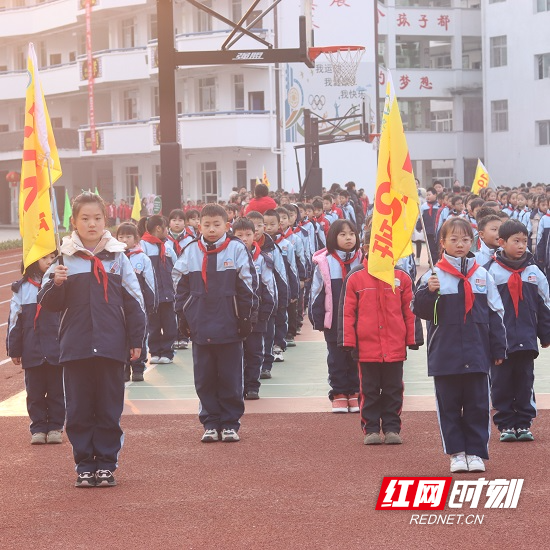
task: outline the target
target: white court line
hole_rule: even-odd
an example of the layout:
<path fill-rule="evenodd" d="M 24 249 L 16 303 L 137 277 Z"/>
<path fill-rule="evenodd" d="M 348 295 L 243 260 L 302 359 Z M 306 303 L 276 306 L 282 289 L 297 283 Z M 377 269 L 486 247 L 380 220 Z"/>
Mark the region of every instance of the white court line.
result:
<path fill-rule="evenodd" d="M 147 389 L 170 388 L 193 388 L 195 387 L 194 383 L 189 385 L 170 385 L 164 386 L 150 385 L 146 385 L 136 386 L 136 388 Z M 300 383 L 292 384 L 270 383 L 262 383 L 262 387 L 283 386 L 301 386 L 320 385 L 318 384 L 326 385 L 326 382 L 315 382 L 311 383 Z M 146 372 L 150 370 L 148 368 Z"/>
<path fill-rule="evenodd" d="M 0 366 L 1 366 L 8 363 L 12 361 L 12 360 L 13 359 L 10 358 L 0 361 Z"/>
<path fill-rule="evenodd" d="M 22 258 L 22 254 L 20 252 L 19 254 L 6 256 L 3 256 L 2 259 L 18 258 L 20 259 Z"/>
<path fill-rule="evenodd" d="M 6 326 L 9 324 L 6 322 L 1 324 L 0 323 L 0 327 Z"/>
<path fill-rule="evenodd" d="M 12 300 L 10 299 L 11 300 L 7 300 L 0 302 L 0 305 L 7 303 L 8 303 Z"/>
<path fill-rule="evenodd" d="M 14 261 L 1 264 L 0 263 L 0 267 L 2 267 L 6 266 L 20 263 L 19 261 L 15 260 Z"/>
<path fill-rule="evenodd" d="M 15 269 L 17 270 L 13 270 L 0 272 L 0 276 L 3 275 L 17 272 L 20 273 L 21 273 L 20 269 Z"/>
<path fill-rule="evenodd" d="M 0 288 L 8 287 L 9 285 L 11 288 L 12 283 L 10 283 L 6 284 L 0 285 Z"/>

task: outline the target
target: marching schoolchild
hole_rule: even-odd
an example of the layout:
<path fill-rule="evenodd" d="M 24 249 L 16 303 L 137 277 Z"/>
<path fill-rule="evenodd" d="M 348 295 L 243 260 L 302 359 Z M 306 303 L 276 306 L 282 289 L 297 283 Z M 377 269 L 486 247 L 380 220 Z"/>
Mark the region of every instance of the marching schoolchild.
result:
<path fill-rule="evenodd" d="M 531 210 L 527 206 L 527 193 L 519 192 L 516 197 L 517 204 L 515 209 L 511 216 L 510 215 L 511 219 L 516 219 L 525 225 L 529 234 L 531 233 Z"/>
<path fill-rule="evenodd" d="M 183 210 L 175 209 L 170 212 L 169 217 L 169 227 L 167 237 L 166 246 L 171 246 L 175 254 L 176 258 L 180 256 L 184 247 L 196 238 L 196 234 L 192 226 L 187 226 L 188 220 L 198 225 L 199 216 L 199 212 L 195 210 L 190 210 L 184 213 Z M 177 337 L 172 347 L 176 350 L 188 349 L 189 339 L 181 335 L 178 328 Z"/>
<path fill-rule="evenodd" d="M 259 305 L 257 322 L 252 326 L 252 331 L 243 342 L 244 378 L 244 400 L 259 400 L 260 378 L 264 360 L 264 342 L 268 322 L 277 308 L 277 301 L 273 268 L 273 260 L 267 253 L 263 253 L 259 245 L 254 239 L 256 230 L 253 222 L 247 218 L 238 218 L 233 225 L 233 234 L 242 241 L 251 254 L 258 278 L 258 291 Z"/>
<path fill-rule="evenodd" d="M 535 254 L 537 242 L 538 228 L 539 223 L 542 217 L 546 215 L 548 211 L 548 200 L 545 194 L 540 194 L 535 197 L 534 202 L 534 206 L 533 211 L 531 217 L 531 226 L 532 230 L 531 237 L 531 249 Z"/>
<path fill-rule="evenodd" d="M 337 220 L 331 225 L 327 238 L 327 247 L 315 253 L 313 257 L 314 270 L 309 301 L 308 314 L 314 329 L 323 332 L 327 347 L 328 382 L 330 386 L 329 396 L 333 413 L 359 412 L 359 379 L 357 363 L 352 357 L 350 352 L 338 347 L 338 307 L 344 279 L 352 269 L 361 264 L 361 259 L 359 238 L 354 224 L 348 220 Z"/>
<path fill-rule="evenodd" d="M 313 220 L 317 226 L 317 242 L 316 249 L 319 250 L 326 246 L 326 236 L 328 232 L 330 226 L 330 222 L 325 216 L 323 209 L 323 201 L 320 197 L 316 197 L 312 200 L 313 214 L 314 212 Z"/>
<path fill-rule="evenodd" d="M 135 223 L 125 222 L 118 226 L 116 236 L 117 240 L 125 244 L 126 246 L 125 254 L 130 261 L 139 282 L 144 301 L 147 318 L 157 309 L 157 297 L 155 277 L 151 261 L 139 246 L 139 235 Z M 136 360 L 128 359 L 125 366 L 125 381 L 129 381 L 130 377 L 133 382 L 143 381 L 146 367 L 147 357 L 147 340 L 145 340 L 142 345 L 140 357 Z"/>
<path fill-rule="evenodd" d="M 517 207 L 517 191 L 511 191 L 508 195 L 508 204 L 503 208 L 502 209 L 511 219 Z"/>
<path fill-rule="evenodd" d="M 434 263 L 438 257 L 438 247 L 436 239 L 436 225 L 437 215 L 439 208 L 436 191 L 434 187 L 429 187 L 426 192 L 426 202 L 423 203 L 420 208 L 420 214 L 423 219 L 426 232 L 427 242 Z M 422 226 L 420 220 L 417 223 L 416 228 L 418 231 L 422 231 Z"/>
<path fill-rule="evenodd" d="M 338 193 L 338 199 L 341 211 L 342 211 L 344 218 L 349 220 L 356 224 L 356 217 L 354 205 L 350 201 L 350 193 L 346 190 L 340 190 Z"/>
<path fill-rule="evenodd" d="M 233 204 L 228 204 L 224 206 L 228 217 L 228 223 L 230 224 L 230 228 L 231 230 L 233 224 L 239 213 L 239 209 L 237 205 Z"/>
<path fill-rule="evenodd" d="M 477 250 L 475 253 L 476 262 L 481 266 L 485 267 L 488 262 L 492 259 L 499 246 L 499 229 L 503 222 L 501 218 L 495 214 L 490 214 L 478 220 L 478 241 Z"/>
<path fill-rule="evenodd" d="M 441 233 L 442 254 L 434 269 L 435 273 L 426 273 L 421 279 L 413 300 L 413 311 L 418 317 L 427 320 L 428 375 L 434 377 L 437 410 L 444 452 L 450 456 L 450 472 L 485 472 L 484 459 L 489 459 L 488 446 L 490 431 L 489 372 L 492 364 L 500 365 L 506 355 L 506 333 L 503 322 L 504 308 L 493 278 L 484 268 L 478 265 L 470 249 L 473 238 L 472 226 L 463 218 L 451 218 L 442 226 Z"/>
<path fill-rule="evenodd" d="M 338 219 L 343 219 L 344 215 L 341 209 L 336 205 L 334 196 L 330 193 L 326 193 L 322 198 L 324 215 L 326 219 L 331 224 Z"/>
<path fill-rule="evenodd" d="M 289 205 L 274 209 L 279 213 L 280 225 L 280 233 L 283 240 L 281 242 L 287 241 L 292 245 L 294 253 L 294 261 L 299 281 L 299 287 L 298 298 L 295 302 L 291 302 L 288 308 L 288 324 L 287 333 L 285 338 L 287 347 L 296 347 L 295 338 L 297 333 L 298 323 L 298 308 L 301 296 L 303 305 L 303 291 L 308 273 L 303 241 L 300 235 L 297 234 L 292 226 L 292 207 Z M 281 244 L 281 249 L 284 254 L 284 244 Z M 294 222 L 296 218 L 296 214 L 294 210 Z"/>
<path fill-rule="evenodd" d="M 10 304 L 10 313 L 7 332 L 6 345 L 8 356 L 12 358 L 13 363 L 23 368 L 27 396 L 26 403 L 30 421 L 31 445 L 62 443 L 62 436 L 65 419 L 65 405 L 63 383 L 63 368 L 59 364 L 59 346 L 58 335 L 60 316 L 59 312 L 42 311 L 36 302 L 43 275 L 56 258 L 56 253 L 51 253 L 30 264 L 25 271 L 22 265 L 23 278 L 11 285 L 13 294 Z"/>
<path fill-rule="evenodd" d="M 272 259 L 273 263 L 273 272 L 275 284 L 277 307 L 269 318 L 267 322 L 264 338 L 264 358 L 260 375 L 261 379 L 272 379 L 272 368 L 274 362 L 284 362 L 283 353 L 279 347 L 275 348 L 275 328 L 278 319 L 280 323 L 287 323 L 287 310 L 290 298 L 290 290 L 288 281 L 286 268 L 281 249 L 275 243 L 271 237 L 265 233 L 265 228 L 264 217 L 260 212 L 254 211 L 249 211 L 246 217 L 253 222 L 255 228 L 254 239 L 259 246 L 263 254 Z"/>
<path fill-rule="evenodd" d="M 198 238 L 200 235 L 198 228 L 200 223 L 200 212 L 195 209 L 189 209 L 185 214 L 186 227 L 188 235 L 194 238 Z M 182 244 L 184 247 L 190 240 L 183 243 Z"/>
<path fill-rule="evenodd" d="M 538 355 L 537 335 L 543 348 L 550 347 L 550 302 L 548 282 L 536 264 L 532 255 L 527 248 L 528 240 L 528 230 L 520 220 L 508 220 L 499 227 L 499 244 L 501 248 L 496 251 L 495 258 L 487 267 L 489 273 L 493 276 L 504 305 L 504 320 L 507 332 L 507 357 L 501 365 L 491 369 L 491 399 L 493 407 L 496 411 L 493 417 L 493 421 L 500 431 L 500 442 L 518 441 L 533 441 L 534 437 L 530 429 L 533 420 L 537 413 L 534 391 L 534 361 Z"/>
<path fill-rule="evenodd" d="M 417 349 L 422 343 L 422 331 L 415 330 L 415 317 L 410 308 L 413 295 L 413 283 L 408 274 L 398 268 L 394 270 L 395 293 L 390 285 L 368 274 L 368 258 L 371 228 L 365 230 L 363 249 L 365 256 L 360 266 L 352 270 L 345 279 L 339 305 L 338 344 L 345 350 L 351 350 L 359 365 L 361 424 L 364 435 L 364 444 L 369 445 L 389 444 L 393 445 L 402 444 L 400 416 L 403 402 L 403 364 L 407 354 L 406 348 Z M 380 436 L 380 429 L 384 434 L 384 441 Z"/>
<path fill-rule="evenodd" d="M 149 360 L 149 364 L 169 364 L 173 362 L 174 352 L 173 347 L 178 335 L 178 330 L 174 308 L 174 293 L 171 276 L 172 270 L 177 257 L 171 245 L 166 246 L 168 229 L 165 217 L 158 215 L 154 215 L 147 218 L 141 218 L 138 224 L 138 230 L 141 235 L 140 247 L 146 255 L 150 258 L 155 275 L 157 294 L 157 309 L 150 315 L 148 324 L 149 336 L 148 343 L 151 356 Z"/>
<path fill-rule="evenodd" d="M 240 419 L 244 412 L 243 379 L 243 341 L 250 333 L 257 320 L 258 304 L 257 289 L 258 281 L 255 268 L 251 257 L 242 241 L 228 234 L 229 224 L 226 210 L 218 204 L 206 204 L 201 212 L 200 225 L 201 237 L 187 246 L 175 264 L 172 275 L 176 297 L 176 309 L 182 334 L 192 339 L 192 345 L 195 388 L 200 401 L 199 419 L 205 430 L 201 441 L 207 443 L 219 441 L 228 442 L 239 442 Z"/>
<path fill-rule="evenodd" d="M 131 360 L 138 360 L 146 335 L 145 309 L 138 280 L 130 262 L 124 253 L 126 247 L 105 230 L 106 220 L 105 204 L 100 196 L 90 193 L 82 193 L 73 200 L 71 222 L 75 229 L 70 236 L 64 237 L 60 251 L 62 262 L 55 262 L 44 275 L 42 287 L 37 300 L 44 310 L 62 312 L 59 331 L 60 363 L 63 367 L 66 409 L 66 433 L 72 445 L 78 477 L 75 486 L 80 487 L 103 487 L 117 485 L 113 473 L 117 467 L 123 436 L 120 421 L 124 403 L 124 369 L 129 347 Z"/>
<path fill-rule="evenodd" d="M 284 238 L 281 232 L 279 209 L 265 211 L 264 216 L 265 232 L 271 237 L 280 250 L 285 267 L 287 280 L 289 289 L 288 306 L 286 315 L 278 314 L 276 318 L 274 345 L 273 350 L 275 358 L 274 362 L 280 362 L 287 347 L 287 343 L 286 339 L 289 330 L 289 326 L 292 321 L 289 317 L 293 311 L 296 312 L 296 303 L 299 297 L 300 281 L 295 259 L 295 249 L 291 242 Z"/>
<path fill-rule="evenodd" d="M 437 200 L 439 207 L 436 217 L 436 242 L 438 242 L 438 237 L 440 229 L 442 225 L 449 215 L 451 208 L 450 201 L 451 195 L 447 192 L 440 192 L 437 196 Z"/>

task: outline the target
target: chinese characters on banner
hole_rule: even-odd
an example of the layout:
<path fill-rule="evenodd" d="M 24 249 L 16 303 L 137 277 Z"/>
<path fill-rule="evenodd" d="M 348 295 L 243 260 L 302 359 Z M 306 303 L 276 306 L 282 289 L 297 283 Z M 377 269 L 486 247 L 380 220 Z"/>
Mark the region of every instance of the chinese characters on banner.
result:
<path fill-rule="evenodd" d="M 414 85 L 418 84 L 418 89 L 420 90 L 424 89 L 429 90 L 433 90 L 433 85 L 428 76 L 421 76 L 416 80 Z M 400 75 L 399 82 L 399 89 L 402 90 L 406 89 L 413 81 L 411 79 L 408 74 Z M 381 69 L 379 73 L 379 84 L 382 86 L 386 84 L 386 74 L 385 70 Z"/>
<path fill-rule="evenodd" d="M 435 19 L 437 26 L 442 27 L 447 31 L 449 30 L 449 24 L 451 23 L 451 19 L 449 15 L 440 15 Z M 409 20 L 409 15 L 406 13 L 399 13 L 396 20 L 397 27 L 411 27 L 411 23 Z M 429 17 L 425 14 L 421 14 L 418 19 L 413 20 L 411 17 L 412 23 L 422 29 L 426 29 L 428 25 L 429 21 Z"/>

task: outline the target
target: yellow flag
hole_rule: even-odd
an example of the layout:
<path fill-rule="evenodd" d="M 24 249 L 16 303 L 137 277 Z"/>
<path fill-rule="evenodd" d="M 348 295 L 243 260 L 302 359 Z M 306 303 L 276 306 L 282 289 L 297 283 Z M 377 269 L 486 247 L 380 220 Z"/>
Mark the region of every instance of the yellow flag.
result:
<path fill-rule="evenodd" d="M 266 171 L 264 166 L 263 168 L 263 172 L 262 183 L 266 185 L 268 188 L 270 185 L 270 183 L 267 177 Z"/>
<path fill-rule="evenodd" d="M 133 207 L 132 209 L 131 218 L 137 221 L 139 221 L 141 217 L 141 201 L 139 193 L 137 186 L 136 189 Z"/>
<path fill-rule="evenodd" d="M 479 158 L 471 190 L 471 192 L 475 194 L 479 194 L 480 190 L 484 188 L 488 187 L 490 178 L 486 168 L 483 164 Z"/>
<path fill-rule="evenodd" d="M 394 266 L 399 259 L 412 253 L 412 235 L 419 213 L 419 199 L 408 148 L 391 76 L 388 70 L 385 104 L 381 128 L 377 176 L 368 264 L 368 272 L 375 277 L 395 287 Z"/>
<path fill-rule="evenodd" d="M 46 255 L 55 251 L 56 245 L 50 198 L 49 188 L 62 174 L 59 158 L 49 116 L 40 81 L 36 56 L 33 44 L 30 42 L 27 66 L 28 83 L 26 93 L 24 138 L 19 203 L 20 230 L 23 240 L 23 259 L 25 268 Z"/>

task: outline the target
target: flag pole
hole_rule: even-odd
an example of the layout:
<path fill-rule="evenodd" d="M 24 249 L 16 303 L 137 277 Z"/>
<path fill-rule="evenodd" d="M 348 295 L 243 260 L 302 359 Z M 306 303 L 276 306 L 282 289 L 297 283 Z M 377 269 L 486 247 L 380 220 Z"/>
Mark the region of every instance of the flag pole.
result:
<path fill-rule="evenodd" d="M 437 274 L 435 272 L 433 260 L 431 253 L 428 239 L 424 221 L 423 218 L 422 214 L 420 211 L 419 217 L 421 224 L 424 237 L 426 243 L 426 247 L 428 259 L 429 267 L 432 274 L 433 275 Z"/>
<path fill-rule="evenodd" d="M 61 244 L 59 233 L 59 228 L 57 218 L 57 204 L 54 198 L 54 192 L 52 180 L 51 175 L 49 157 L 46 157 L 46 162 L 47 166 L 49 183 L 50 203 L 52 211 L 52 218 L 54 230 L 54 234 L 56 246 L 58 253 L 56 260 L 58 261 L 59 265 L 64 265 L 63 261 L 63 257 L 60 250 Z"/>

